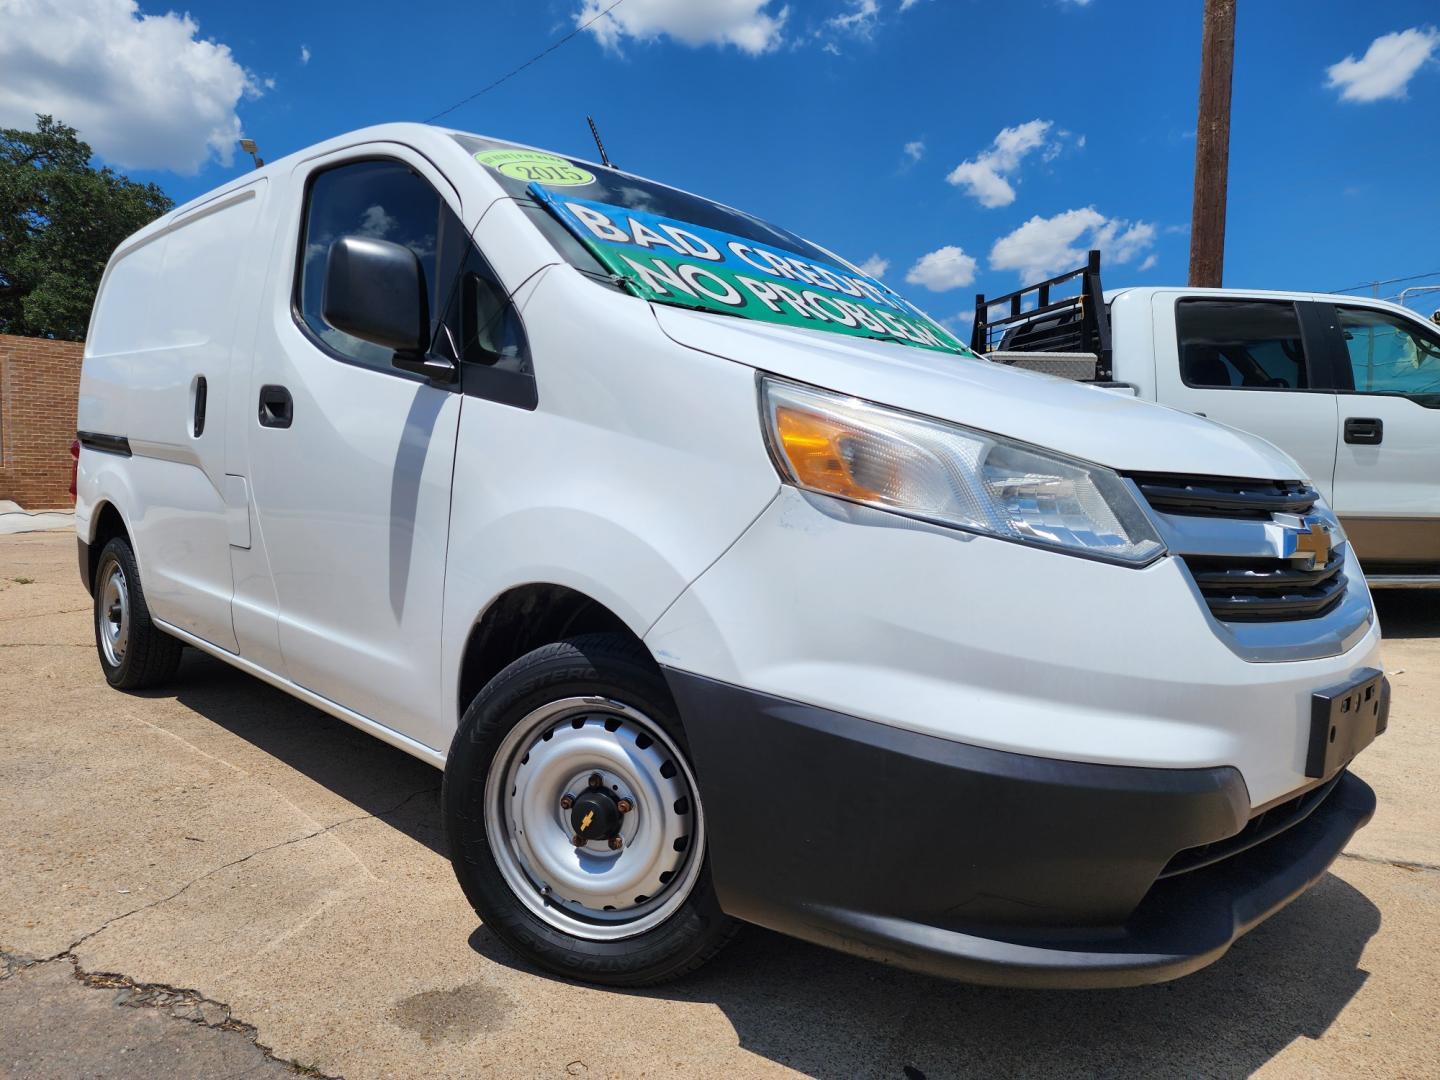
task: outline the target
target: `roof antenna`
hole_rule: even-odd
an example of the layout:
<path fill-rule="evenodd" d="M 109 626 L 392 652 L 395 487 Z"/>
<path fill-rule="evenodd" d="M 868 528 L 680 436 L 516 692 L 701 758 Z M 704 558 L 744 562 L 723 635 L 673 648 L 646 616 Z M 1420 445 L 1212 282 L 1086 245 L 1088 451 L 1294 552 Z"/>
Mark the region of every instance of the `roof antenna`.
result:
<path fill-rule="evenodd" d="M 587 115 L 587 121 L 598 149 L 602 163 L 608 168 L 614 167 L 607 155 L 604 145 L 593 117 Z"/>

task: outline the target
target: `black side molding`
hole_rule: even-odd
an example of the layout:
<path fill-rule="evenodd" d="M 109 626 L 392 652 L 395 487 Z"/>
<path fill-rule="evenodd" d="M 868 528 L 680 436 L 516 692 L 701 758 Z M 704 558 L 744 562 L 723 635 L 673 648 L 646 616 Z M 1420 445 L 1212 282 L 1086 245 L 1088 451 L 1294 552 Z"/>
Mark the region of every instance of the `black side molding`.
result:
<path fill-rule="evenodd" d="M 87 593 L 93 596 L 93 584 L 90 557 L 90 545 L 85 541 L 77 536 L 77 550 L 79 574 Z"/>
<path fill-rule="evenodd" d="M 77 431 L 77 437 L 82 447 L 98 451 L 126 457 L 133 456 L 127 437 L 95 432 Z"/>

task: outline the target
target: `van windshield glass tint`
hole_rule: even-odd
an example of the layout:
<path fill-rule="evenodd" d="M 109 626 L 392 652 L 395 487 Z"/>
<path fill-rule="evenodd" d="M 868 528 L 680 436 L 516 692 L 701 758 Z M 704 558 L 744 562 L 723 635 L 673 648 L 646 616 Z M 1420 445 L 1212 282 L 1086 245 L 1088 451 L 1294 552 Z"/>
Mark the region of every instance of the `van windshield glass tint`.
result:
<path fill-rule="evenodd" d="M 972 356 L 954 336 L 892 290 L 793 233 L 738 210 L 657 183 L 591 163 L 459 133 L 455 137 L 504 189 L 527 206 L 545 208 L 571 242 L 560 242 L 546 229 L 562 256 L 582 270 L 602 269 L 637 295 L 654 302 Z"/>

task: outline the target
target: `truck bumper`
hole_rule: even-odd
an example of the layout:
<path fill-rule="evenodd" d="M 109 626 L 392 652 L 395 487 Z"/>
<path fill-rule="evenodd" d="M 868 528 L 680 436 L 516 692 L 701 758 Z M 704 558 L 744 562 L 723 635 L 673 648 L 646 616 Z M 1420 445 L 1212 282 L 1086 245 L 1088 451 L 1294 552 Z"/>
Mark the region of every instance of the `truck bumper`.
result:
<path fill-rule="evenodd" d="M 1346 771 L 1254 815 L 1243 779 L 1235 768 L 1144 768 L 1057 760 L 977 747 L 789 701 L 667 668 L 691 747 L 704 805 L 713 880 L 723 909 L 737 918 L 842 951 L 935 975 L 994 985 L 1073 988 L 1139 985 L 1176 978 L 1217 960 L 1236 939 L 1312 886 L 1375 810 L 1373 791 Z"/>

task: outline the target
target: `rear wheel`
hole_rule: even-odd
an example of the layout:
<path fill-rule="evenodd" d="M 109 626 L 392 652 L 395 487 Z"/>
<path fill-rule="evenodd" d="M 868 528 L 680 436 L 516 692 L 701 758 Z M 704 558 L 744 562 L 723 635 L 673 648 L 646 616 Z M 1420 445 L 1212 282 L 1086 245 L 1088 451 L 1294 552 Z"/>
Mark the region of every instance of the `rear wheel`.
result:
<path fill-rule="evenodd" d="M 732 937 L 737 925 L 720 911 L 708 878 L 703 810 L 678 718 L 663 679 L 639 644 L 614 635 L 591 635 L 537 649 L 500 672 L 467 709 L 447 760 L 443 802 L 452 860 L 462 888 L 487 926 L 515 950 L 549 971 L 614 985 L 644 985 L 677 977 L 702 965 Z"/>
<path fill-rule="evenodd" d="M 170 679 L 178 667 L 183 647 L 179 641 L 155 627 L 151 620 L 141 585 L 138 567 L 128 541 L 121 537 L 114 537 L 102 548 L 97 565 L 94 594 L 94 621 L 97 649 L 102 668 L 110 685 L 118 689 L 135 690 L 156 686 Z"/>

